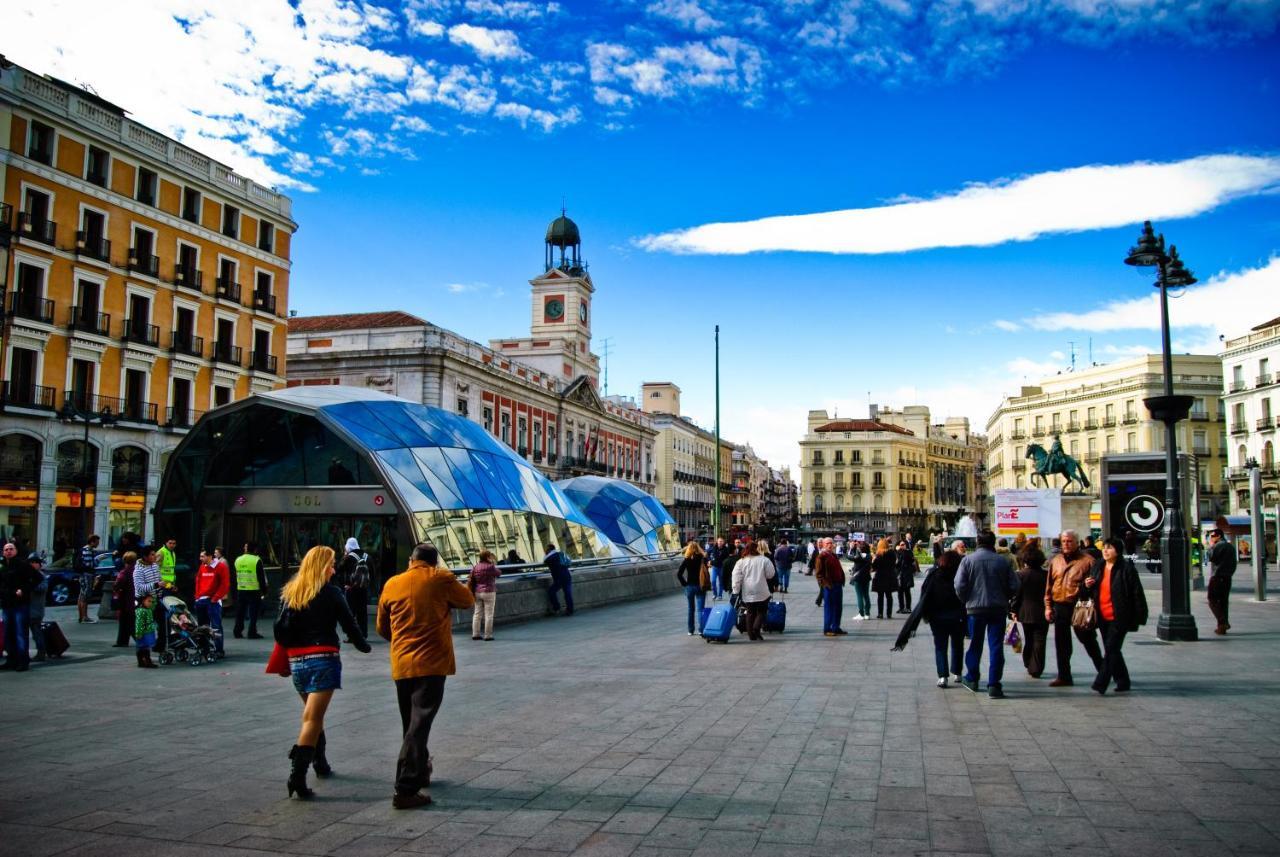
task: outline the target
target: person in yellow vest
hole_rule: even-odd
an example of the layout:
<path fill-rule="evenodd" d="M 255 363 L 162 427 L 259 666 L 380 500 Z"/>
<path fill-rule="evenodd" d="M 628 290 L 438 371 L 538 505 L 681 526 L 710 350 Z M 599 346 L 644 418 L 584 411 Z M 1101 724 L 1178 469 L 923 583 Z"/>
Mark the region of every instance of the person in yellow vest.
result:
<path fill-rule="evenodd" d="M 170 537 L 157 553 L 157 558 L 160 570 L 162 585 L 167 589 L 176 589 L 176 549 L 177 541 Z"/>
<path fill-rule="evenodd" d="M 236 615 L 233 633 L 236 638 L 244 636 L 246 617 L 248 622 L 248 639 L 262 639 L 257 630 L 257 623 L 260 611 L 262 596 L 268 586 L 263 565 L 255 543 L 249 542 L 244 545 L 243 553 L 236 559 L 234 576 L 236 591 L 235 607 Z"/>

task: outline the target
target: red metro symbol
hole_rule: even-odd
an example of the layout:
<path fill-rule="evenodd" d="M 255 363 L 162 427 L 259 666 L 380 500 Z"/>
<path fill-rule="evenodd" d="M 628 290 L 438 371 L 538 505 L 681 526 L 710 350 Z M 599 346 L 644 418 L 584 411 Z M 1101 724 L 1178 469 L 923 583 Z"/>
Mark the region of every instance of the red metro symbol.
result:
<path fill-rule="evenodd" d="M 376 495 L 373 500 L 374 505 L 380 507 L 384 505 L 385 501 L 382 495 Z"/>

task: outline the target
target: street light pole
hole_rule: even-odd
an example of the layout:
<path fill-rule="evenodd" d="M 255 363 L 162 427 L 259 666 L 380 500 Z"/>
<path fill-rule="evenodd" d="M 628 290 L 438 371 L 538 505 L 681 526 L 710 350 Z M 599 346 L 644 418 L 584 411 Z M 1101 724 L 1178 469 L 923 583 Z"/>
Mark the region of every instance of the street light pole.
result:
<path fill-rule="evenodd" d="M 721 453 L 720 430 L 720 379 L 719 356 L 719 324 L 715 328 L 715 463 L 715 497 L 713 511 L 713 530 L 716 537 L 723 535 L 721 531 Z"/>
<path fill-rule="evenodd" d="M 80 544 L 86 544 L 93 530 L 92 521 L 92 510 L 87 501 L 90 486 L 95 488 L 95 502 L 97 482 L 96 478 L 90 475 L 90 454 L 89 437 L 91 425 L 96 421 L 105 428 L 114 424 L 115 418 L 110 408 L 104 408 L 99 412 L 77 406 L 72 400 L 73 394 L 69 392 L 58 415 L 63 422 L 84 421 L 84 434 L 82 452 L 82 465 L 79 481 L 82 530 Z"/>
<path fill-rule="evenodd" d="M 1165 253 L 1164 237 L 1155 235 L 1150 221 L 1146 221 L 1137 245 L 1130 249 L 1124 263 L 1134 267 L 1156 267 L 1161 319 L 1163 386 L 1162 395 L 1145 399 L 1144 403 L 1154 418 L 1165 424 L 1166 482 L 1162 553 L 1162 611 L 1157 624 L 1157 636 L 1163 640 L 1193 641 L 1198 639 L 1197 625 L 1190 611 L 1190 593 L 1189 540 L 1184 521 L 1177 447 L 1177 423 L 1187 417 L 1194 399 L 1191 395 L 1174 395 L 1168 297 L 1168 290 L 1194 284 L 1197 280 L 1181 261 L 1174 245 Z"/>

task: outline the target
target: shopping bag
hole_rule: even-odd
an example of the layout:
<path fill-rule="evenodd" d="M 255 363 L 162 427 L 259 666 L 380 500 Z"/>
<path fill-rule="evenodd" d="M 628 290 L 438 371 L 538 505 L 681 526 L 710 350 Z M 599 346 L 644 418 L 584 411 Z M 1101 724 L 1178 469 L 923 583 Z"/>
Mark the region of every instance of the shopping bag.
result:
<path fill-rule="evenodd" d="M 1087 632 L 1097 629 L 1097 614 L 1093 599 L 1080 599 L 1075 605 L 1073 609 L 1071 623 L 1074 629 Z"/>
<path fill-rule="evenodd" d="M 1021 653 L 1023 646 L 1023 641 L 1020 629 L 1020 623 L 1016 621 L 1011 621 L 1004 642 L 1011 647 L 1014 653 Z"/>

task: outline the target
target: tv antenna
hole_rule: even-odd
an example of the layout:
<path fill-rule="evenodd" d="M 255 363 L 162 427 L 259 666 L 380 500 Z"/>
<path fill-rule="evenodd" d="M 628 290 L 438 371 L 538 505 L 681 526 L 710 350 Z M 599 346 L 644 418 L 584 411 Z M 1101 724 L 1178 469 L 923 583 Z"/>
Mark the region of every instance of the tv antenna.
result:
<path fill-rule="evenodd" d="M 608 397 L 608 359 L 613 350 L 612 347 L 613 337 L 605 337 L 600 341 L 601 347 L 601 356 L 603 357 L 604 365 L 603 381 L 604 395 Z"/>
<path fill-rule="evenodd" d="M 1070 371 L 1074 373 L 1076 364 L 1076 358 L 1075 345 L 1074 341 L 1069 341 L 1070 363 Z"/>

